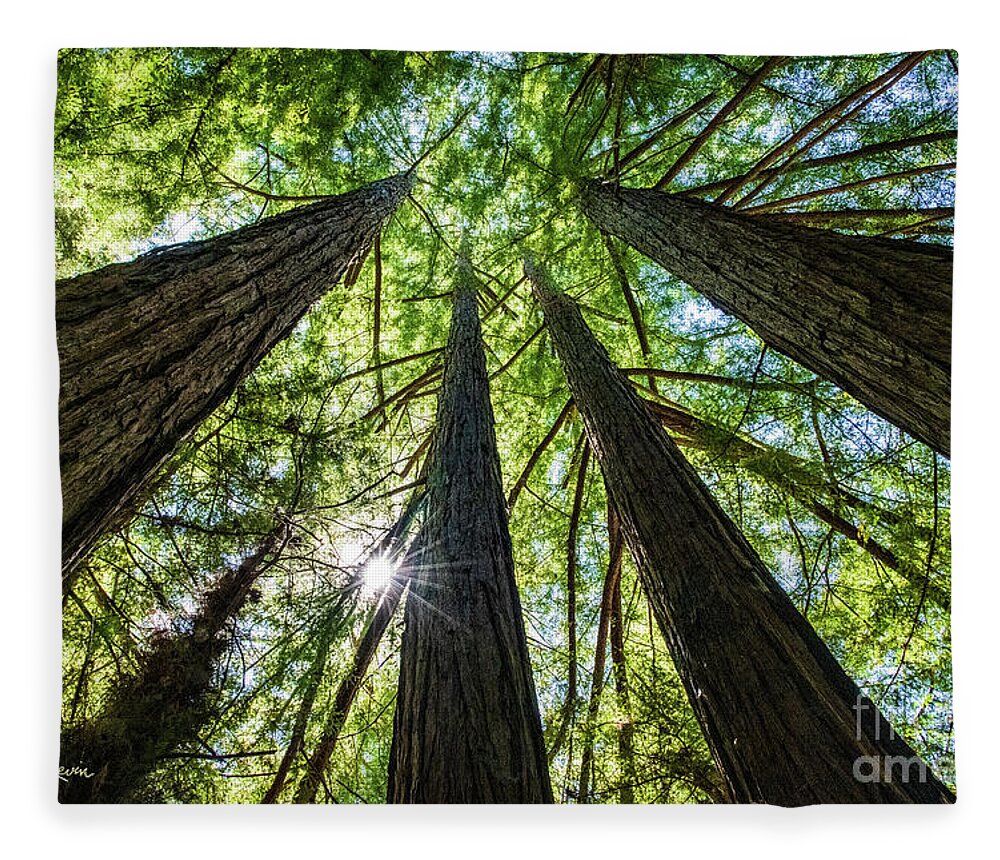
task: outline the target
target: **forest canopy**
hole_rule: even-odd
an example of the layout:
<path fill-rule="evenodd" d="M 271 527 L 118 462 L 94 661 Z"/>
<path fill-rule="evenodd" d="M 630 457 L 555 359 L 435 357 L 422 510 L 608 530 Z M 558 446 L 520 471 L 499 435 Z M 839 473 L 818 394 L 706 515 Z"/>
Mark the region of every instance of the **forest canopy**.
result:
<path fill-rule="evenodd" d="M 612 498 L 604 453 L 565 374 L 545 288 L 569 297 L 621 376 L 849 677 L 944 784 L 953 790 L 947 372 L 904 397 L 910 365 L 889 373 L 873 358 L 832 379 L 825 356 L 848 349 L 830 326 L 849 315 L 908 320 L 898 302 L 832 305 L 815 352 L 780 327 L 813 320 L 794 306 L 758 325 L 729 295 L 708 294 L 698 270 L 672 268 L 600 207 L 606 193 L 648 212 L 666 198 L 672 218 L 719 226 L 689 233 L 712 269 L 738 268 L 741 237 L 817 235 L 817 252 L 796 262 L 812 280 L 816 259 L 845 261 L 854 247 L 912 269 L 942 265 L 952 241 L 957 130 L 957 55 L 948 51 L 840 57 L 339 51 L 237 48 L 62 50 L 54 131 L 57 273 L 66 299 L 57 299 L 64 392 L 73 389 L 65 332 L 94 315 L 92 278 L 134 260 L 149 279 L 227 242 L 247 259 L 287 241 L 288 271 L 269 261 L 288 311 L 215 400 L 198 406 L 114 509 L 63 569 L 63 752 L 102 742 L 133 763 L 116 799 L 204 803 L 312 802 L 383 803 L 405 760 L 392 739 L 401 676 L 411 697 L 421 674 L 401 672 L 404 588 L 433 590 L 434 567 L 413 563 L 434 471 L 446 457 L 438 440 L 464 324 L 477 309 L 486 369 L 475 390 L 487 384 L 494 436 L 517 589 L 512 604 L 523 632 L 552 798 L 567 803 L 701 803 L 737 800 L 680 675 Z M 357 215 L 358 249 L 307 263 L 302 249 L 357 200 L 386 210 L 372 223 Z M 164 331 L 199 331 L 201 306 L 143 325 L 150 344 Z M 130 417 L 81 412 L 81 421 L 133 434 Z M 237 341 L 259 312 L 239 310 L 228 320 Z M 74 461 L 63 427 L 64 504 Z M 950 349 L 950 334 L 928 330 L 929 350 Z M 111 407 L 133 395 L 110 383 Z M 167 408 L 151 417 L 159 428 L 174 420 Z"/>

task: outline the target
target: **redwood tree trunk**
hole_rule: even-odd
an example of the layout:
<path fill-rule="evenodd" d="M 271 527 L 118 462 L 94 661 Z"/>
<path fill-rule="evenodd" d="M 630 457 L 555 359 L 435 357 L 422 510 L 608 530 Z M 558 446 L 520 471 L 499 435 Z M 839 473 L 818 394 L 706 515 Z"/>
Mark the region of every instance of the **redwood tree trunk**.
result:
<path fill-rule="evenodd" d="M 279 552 L 288 528 L 282 524 L 272 531 L 253 554 L 247 557 L 239 566 L 224 573 L 206 595 L 187 632 L 162 637 L 144 657 L 139 672 L 116 690 L 103 712 L 92 721 L 66 729 L 61 737 L 59 799 L 63 803 L 133 803 L 136 793 L 164 755 L 183 742 L 193 739 L 211 715 L 207 700 L 216 664 L 230 642 L 222 631 L 245 604 L 255 582 L 268 566 L 267 557 Z"/>
<path fill-rule="evenodd" d="M 851 236 L 775 222 L 764 216 L 744 216 L 719 207 L 650 190 L 618 188 L 587 181 L 579 186 L 579 204 L 586 215 L 602 230 L 619 237 L 709 299 L 716 306 L 746 323 L 770 345 L 843 388 L 866 406 L 947 457 L 950 451 L 951 249 L 905 241 Z"/>
<path fill-rule="evenodd" d="M 293 802 L 302 804 L 313 803 L 354 701 L 385 633 L 400 601 L 406 584 L 392 581 L 380 597 L 370 623 L 357 648 L 350 668 L 337 687 L 333 706 L 324 725 L 322 736 L 315 749 L 307 758 L 305 771 L 295 791 Z"/>
<path fill-rule="evenodd" d="M 303 750 L 307 728 L 328 661 L 332 638 L 327 630 L 319 641 L 315 655 L 309 669 L 290 738 L 271 783 L 261 800 L 261 804 L 273 804 L 277 802 L 286 783 L 289 772 L 295 760 Z"/>
<path fill-rule="evenodd" d="M 733 800 L 794 806 L 820 802 L 951 802 L 954 796 L 926 767 L 859 690 L 773 578 L 738 528 L 730 521 L 649 410 L 634 395 L 570 299 L 547 288 L 536 270 L 528 266 L 546 321 L 614 505 L 648 597 L 690 701 Z"/>
<path fill-rule="evenodd" d="M 387 629 L 396 611 L 406 587 L 406 571 L 409 567 L 405 557 L 400 572 L 389 581 L 378 598 L 368 626 L 355 651 L 354 658 L 346 676 L 340 682 L 335 693 L 334 704 L 325 721 L 321 737 L 314 751 L 307 756 L 305 771 L 295 791 L 293 802 L 301 804 L 313 803 L 354 701 Z M 411 497 L 402 515 L 369 554 L 369 558 L 380 556 L 392 558 L 398 554 L 397 547 L 419 511 L 425 495 L 419 488 Z M 421 481 L 426 477 L 422 469 Z"/>
<path fill-rule="evenodd" d="M 552 802 L 551 788 L 513 563 L 473 277 L 467 259 L 459 263 L 444 379 L 438 404 L 435 437 L 429 457 L 425 521 L 417 539 L 406 607 L 387 796 L 393 803 L 511 803 Z"/>
<path fill-rule="evenodd" d="M 619 784 L 619 804 L 634 804 L 634 789 L 637 784 L 634 749 L 634 728 L 629 690 L 627 666 L 624 645 L 624 624 L 621 591 L 621 575 L 615 580 L 611 597 L 609 639 L 614 672 L 616 693 L 623 717 L 617 727 L 618 735 L 618 749 L 621 772 Z"/>
<path fill-rule="evenodd" d="M 381 227 L 411 187 L 412 175 L 396 176 L 331 199 L 297 209 L 213 239 L 174 246 L 57 283 L 56 317 L 60 365 L 60 452 L 63 498 L 63 574 L 65 579 L 100 536 L 121 524 L 139 501 L 145 487 L 179 442 L 233 393 L 238 384 L 293 327 L 313 303 L 341 278 L 352 262 L 360 262 Z"/>

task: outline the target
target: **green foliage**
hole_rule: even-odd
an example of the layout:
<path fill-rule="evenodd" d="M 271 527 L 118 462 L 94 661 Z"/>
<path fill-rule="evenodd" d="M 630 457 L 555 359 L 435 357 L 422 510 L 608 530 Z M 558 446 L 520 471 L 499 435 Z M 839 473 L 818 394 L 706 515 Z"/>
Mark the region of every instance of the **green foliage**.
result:
<path fill-rule="evenodd" d="M 600 176 L 634 186 L 654 186 L 764 60 L 748 57 L 437 53 L 252 49 L 67 50 L 60 55 L 56 118 L 56 223 L 59 275 L 73 275 L 166 244 L 235 229 L 319 195 L 338 193 L 418 164 L 418 186 L 384 230 L 381 243 L 380 337 L 374 344 L 375 254 L 370 254 L 355 285 L 335 287 L 167 464 L 150 500 L 129 527 L 103 541 L 78 576 L 64 610 L 64 722 L 74 727 L 94 718 L 164 631 L 181 629 L 218 573 L 251 553 L 278 520 L 291 523 L 294 535 L 230 629 L 211 719 L 154 774 L 144 797 L 162 801 L 260 802 L 288 742 L 317 644 L 327 636 L 332 650 L 306 730 L 305 750 L 313 750 L 370 612 L 355 563 L 398 518 L 419 470 L 433 422 L 436 378 L 405 390 L 433 367 L 447 338 L 450 274 L 462 234 L 469 235 L 477 275 L 505 488 L 510 490 L 569 397 L 520 267 L 529 247 L 582 307 L 588 322 L 621 367 L 678 370 L 687 378 L 632 378 L 642 395 L 698 418 L 700 430 L 676 437 L 710 488 L 853 677 L 946 780 L 952 780 L 950 617 L 919 588 L 865 550 L 872 540 L 945 591 L 950 578 L 949 465 L 819 378 L 762 345 L 754 334 L 638 254 L 620 249 L 651 349 L 644 357 L 624 292 L 600 235 L 572 207 L 572 179 Z M 622 583 L 628 709 L 615 681 L 611 658 L 596 720 L 591 802 L 617 802 L 629 782 L 637 802 L 706 802 L 720 798 L 717 776 L 628 561 Z M 811 160 L 954 129 L 956 72 L 946 52 L 925 56 L 914 70 L 821 138 L 753 201 L 756 206 L 827 188 L 954 161 L 954 137 L 811 165 Z M 515 559 L 546 736 L 552 741 L 567 695 L 566 539 L 578 463 L 579 420 L 572 416 L 540 455 L 510 515 Z M 679 193 L 743 174 L 814 117 L 902 60 L 902 56 L 789 58 L 740 102 L 669 185 Z M 392 625 L 350 712 L 318 800 L 379 803 L 384 798 L 399 631 Z M 568 738 L 551 764 L 558 798 L 574 801 L 587 725 L 586 706 L 608 550 L 605 489 L 592 463 L 581 516 L 577 586 L 579 689 Z M 850 188 L 791 205 L 792 210 L 911 209 L 953 205 L 952 172 L 945 168 Z M 948 218 L 909 228 L 875 216 L 862 230 L 948 243 Z M 855 535 L 841 533 L 816 516 L 817 501 L 854 525 Z M 282 799 L 287 801 L 304 767 L 299 755 Z M 622 756 L 622 731 L 633 738 L 631 763 Z"/>

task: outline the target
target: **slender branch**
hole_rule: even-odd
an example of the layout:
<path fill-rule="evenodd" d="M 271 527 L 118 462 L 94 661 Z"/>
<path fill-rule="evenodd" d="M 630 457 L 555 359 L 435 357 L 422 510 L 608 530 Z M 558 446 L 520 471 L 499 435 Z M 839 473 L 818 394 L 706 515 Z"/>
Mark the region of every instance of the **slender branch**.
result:
<path fill-rule="evenodd" d="M 713 374 L 683 371 L 677 371 L 654 368 L 621 368 L 620 372 L 627 377 L 638 376 L 650 376 L 658 378 L 695 382 L 700 382 L 744 389 L 754 388 L 763 391 L 772 390 L 809 394 L 813 386 L 807 383 L 796 383 L 780 381 L 754 383 L 750 380 Z M 650 389 L 657 393 L 651 385 Z"/>
<path fill-rule="evenodd" d="M 618 517 L 608 517 L 610 559 L 603 589 L 599 615 L 590 696 L 585 724 L 579 783 L 577 798 L 578 803 L 587 803 L 589 799 L 596 727 L 600 701 L 604 686 L 607 645 L 611 616 L 613 593 L 620 579 L 623 550 L 623 542 Z"/>
<path fill-rule="evenodd" d="M 888 237 L 894 235 L 910 235 L 916 232 L 922 232 L 929 233 L 933 231 L 923 229 L 940 221 L 954 217 L 954 210 L 946 210 L 904 226 L 895 228 L 879 233 L 874 234 L 874 238 Z M 943 227 L 940 233 L 943 235 L 950 235 L 953 231 Z M 917 246 L 920 247 L 933 247 L 931 246 Z"/>
<path fill-rule="evenodd" d="M 773 71 L 786 61 L 787 57 L 775 56 L 767 59 L 737 93 L 724 105 L 683 153 L 653 187 L 657 190 L 665 190 L 673 180 L 695 156 L 702 147 L 720 126 Z"/>
<path fill-rule="evenodd" d="M 855 181 L 827 187 L 781 199 L 771 201 L 741 210 L 743 214 L 752 215 L 766 212 L 825 196 L 845 192 L 875 184 L 948 170 L 953 170 L 956 166 L 956 162 L 947 162 L 939 164 L 929 165 L 892 173 L 875 176 Z"/>
<path fill-rule="evenodd" d="M 511 355 L 507 361 L 491 374 L 488 379 L 492 380 L 506 372 L 538 337 L 542 334 L 545 329 L 544 325 L 540 326 L 526 339 L 522 343 L 515 352 Z"/>
<path fill-rule="evenodd" d="M 322 195 L 294 195 L 276 194 L 252 187 L 229 176 L 205 156 L 201 153 L 201 160 L 224 180 L 231 187 L 235 189 L 270 202 L 315 202 L 330 199 L 333 195 L 326 194 Z"/>
<path fill-rule="evenodd" d="M 810 102 L 761 82 L 760 88 L 784 100 L 790 100 L 809 107 L 816 107 L 815 103 Z M 753 75 L 753 72 L 747 71 L 728 61 L 721 55 L 714 55 L 708 55 L 718 63 L 728 69 L 735 72 L 743 78 L 748 79 Z"/>
<path fill-rule="evenodd" d="M 508 510 L 512 510 L 520 493 L 524 489 L 531 474 L 544 452 L 557 435 L 574 408 L 572 399 L 570 399 L 563 408 L 549 430 L 532 453 L 520 475 L 515 482 L 508 496 Z"/>
<path fill-rule="evenodd" d="M 613 664 L 617 696 L 622 712 L 622 716 L 618 724 L 619 756 L 624 777 L 619 786 L 619 802 L 623 804 L 634 804 L 634 792 L 632 787 L 636 782 L 636 774 L 633 741 L 634 725 L 632 720 L 627 667 L 624 643 L 624 618 L 622 608 L 621 579 L 619 575 L 614 581 L 611 598 L 609 628 L 610 648 Z M 613 529 L 620 531 L 620 519 L 616 511 L 609 504 L 609 532 Z"/>
<path fill-rule="evenodd" d="M 554 760 L 569 733 L 578 698 L 577 626 L 576 617 L 576 585 L 578 556 L 577 551 L 578 533 L 589 462 L 590 447 L 583 432 L 580 438 L 583 443 L 567 537 L 567 586 L 566 591 L 568 646 L 568 662 L 567 691 L 558 731 L 548 752 L 548 759 L 550 763 Z"/>
<path fill-rule="evenodd" d="M 438 347 L 398 358 L 384 361 L 378 364 L 374 364 L 342 376 L 337 379 L 337 384 L 375 372 L 380 371 L 409 362 L 436 355 L 442 352 L 444 348 Z"/>
<path fill-rule="evenodd" d="M 411 396 L 421 388 L 434 382 L 441 374 L 440 360 L 435 360 L 426 370 L 410 382 L 356 420 L 356 424 L 364 423 L 379 414 L 384 412 L 392 405 Z"/>
<path fill-rule="evenodd" d="M 410 172 L 414 170 L 456 132 L 465 120 L 472 112 L 476 106 L 476 102 L 474 100 L 454 121 L 448 129 L 432 144 L 415 161 L 410 168 Z"/>
<path fill-rule="evenodd" d="M 629 283 L 622 258 L 610 235 L 602 231 L 601 235 L 627 304 L 639 342 L 644 361 L 647 365 L 651 362 L 652 351 L 646 329 L 638 303 Z M 657 389 L 654 375 L 648 375 L 649 387 L 656 393 Z"/>
<path fill-rule="evenodd" d="M 210 74 L 211 83 L 207 100 L 200 110 L 193 130 L 190 136 L 182 158 L 179 179 L 183 181 L 188 160 L 191 154 L 198 152 L 197 139 L 207 112 L 213 106 L 221 74 L 230 63 L 239 49 L 233 48 L 228 53 L 215 67 Z"/>
<path fill-rule="evenodd" d="M 956 139 L 958 132 L 951 130 L 867 145 L 855 149 L 829 155 L 802 160 L 761 171 L 760 177 L 770 179 L 783 175 L 836 164 L 847 164 L 866 159 L 871 156 L 894 152 L 926 144 Z M 725 189 L 736 180 L 747 180 L 749 173 L 677 191 L 678 196 L 690 196 L 704 194 Z"/>
<path fill-rule="evenodd" d="M 644 140 L 620 158 L 618 167 L 621 174 L 631 163 L 648 151 L 667 134 L 681 127 L 696 114 L 716 100 L 719 91 L 713 91 L 648 133 Z M 609 150 L 606 150 L 595 157 L 599 158 L 608 154 Z"/>
<path fill-rule="evenodd" d="M 913 587 L 924 589 L 934 602 L 946 609 L 950 606 L 950 597 L 946 590 L 934 584 L 890 550 L 866 534 L 864 530 L 830 508 L 816 497 L 816 491 L 822 489 L 835 501 L 867 513 L 886 522 L 898 521 L 898 517 L 867 503 L 840 487 L 836 481 L 818 479 L 810 471 L 807 463 L 752 438 L 726 431 L 677 407 L 654 401 L 645 401 L 679 446 L 702 448 L 711 455 L 713 461 L 724 459 L 742 467 L 788 494 L 833 530 L 856 543 L 877 561 L 897 573 Z"/>
<path fill-rule="evenodd" d="M 567 116 L 573 111 L 576 104 L 588 91 L 593 84 L 593 77 L 607 60 L 607 55 L 603 54 L 596 54 L 594 59 L 584 72 L 576 88 L 567 101 L 567 105 L 566 112 Z"/>
<path fill-rule="evenodd" d="M 270 786 L 261 801 L 262 805 L 276 803 L 286 783 L 289 771 L 294 760 L 303 749 L 307 727 L 326 666 L 332 640 L 329 629 L 321 638 L 314 658 L 307 673 L 305 690 L 298 710 L 290 739 Z"/>
<path fill-rule="evenodd" d="M 931 540 L 928 551 L 924 581 L 924 586 L 919 598 L 911 629 L 901 650 L 899 662 L 890 680 L 883 690 L 879 700 L 880 704 L 896 681 L 905 663 L 907 653 L 918 628 L 928 592 L 938 529 L 939 481 L 937 454 L 932 452 L 933 462 L 933 523 Z"/>
<path fill-rule="evenodd" d="M 244 758 L 261 757 L 275 754 L 277 749 L 260 750 L 226 754 L 208 753 L 178 752 L 169 752 L 157 757 L 161 760 L 180 759 L 190 759 L 220 761 L 224 761 Z"/>
<path fill-rule="evenodd" d="M 434 435 L 433 429 L 425 435 L 425 437 L 417 447 L 413 454 L 408 458 L 404 467 L 400 473 L 400 478 L 405 478 L 422 458 L 429 448 L 433 441 Z"/>
<path fill-rule="evenodd" d="M 858 88 L 815 117 L 805 124 L 782 143 L 770 151 L 753 166 L 747 173 L 733 179 L 722 194 L 714 202 L 719 205 L 728 202 L 744 187 L 761 176 L 762 172 L 804 140 L 807 136 L 827 122 L 837 117 L 857 101 L 869 93 L 882 87 L 886 82 L 893 83 L 926 56 L 927 52 L 921 52 L 914 54 L 910 54 L 886 72 Z"/>
<path fill-rule="evenodd" d="M 400 570 L 380 596 L 367 628 L 357 647 L 350 669 L 337 688 L 333 706 L 327 717 L 320 740 L 313 752 L 307 759 L 306 771 L 296 788 L 293 803 L 300 804 L 313 802 L 350 710 L 377 650 L 400 602 L 406 586 L 407 562 L 405 558 Z M 368 557 L 374 557 L 392 550 L 400 543 L 419 509 L 424 494 L 418 490 L 410 499 L 402 516 L 370 552 Z"/>
<path fill-rule="evenodd" d="M 800 224 L 810 226 L 853 226 L 875 220 L 892 220 L 919 216 L 923 223 L 954 217 L 954 207 L 931 207 L 927 208 L 853 209 L 777 212 L 756 216 L 786 223 Z M 905 226 L 912 227 L 917 225 L 912 224 Z"/>
<path fill-rule="evenodd" d="M 863 98 L 859 102 L 837 118 L 828 126 L 806 142 L 785 159 L 782 166 L 788 166 L 799 160 L 819 143 L 852 119 L 877 98 L 908 74 L 911 69 L 918 64 L 922 57 L 915 59 L 907 66 L 881 86 Z M 755 199 L 771 182 L 765 179 L 734 204 L 734 209 L 742 209 Z"/>

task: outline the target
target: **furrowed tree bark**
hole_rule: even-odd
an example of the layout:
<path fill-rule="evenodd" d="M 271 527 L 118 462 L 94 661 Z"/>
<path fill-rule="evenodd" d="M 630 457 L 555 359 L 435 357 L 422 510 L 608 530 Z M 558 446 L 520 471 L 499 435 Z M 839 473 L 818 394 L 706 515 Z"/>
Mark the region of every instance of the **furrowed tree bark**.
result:
<path fill-rule="evenodd" d="M 507 803 L 552 802 L 552 794 L 513 563 L 476 298 L 476 286 L 469 261 L 463 257 L 459 261 L 444 379 L 438 402 L 435 437 L 429 457 L 424 524 L 418 537 L 407 600 L 389 773 L 388 800 L 395 803 Z"/>
<path fill-rule="evenodd" d="M 625 241 L 702 294 L 722 310 L 742 320 L 773 347 L 840 386 L 872 410 L 947 457 L 950 450 L 950 382 L 952 249 L 903 241 L 845 235 L 737 214 L 719 207 L 646 189 L 625 189 L 585 181 L 579 185 L 578 204 L 598 228 Z"/>
<path fill-rule="evenodd" d="M 954 796 L 930 771 L 849 678 L 807 621 L 799 614 L 737 527 L 730 521 L 650 411 L 637 398 L 586 325 L 575 303 L 546 286 L 540 273 L 527 264 L 556 349 L 616 510 L 646 593 L 693 708 L 733 801 L 771 803 L 788 806 L 825 802 L 953 802 Z"/>
<path fill-rule="evenodd" d="M 223 630 L 245 605 L 254 584 L 280 551 L 288 530 L 282 523 L 236 568 L 226 571 L 204 596 L 199 611 L 191 621 L 189 632 L 163 636 L 142 660 L 139 672 L 116 690 L 102 713 L 93 721 L 64 730 L 61 740 L 59 798 L 60 803 L 134 803 L 136 793 L 164 756 L 181 743 L 192 740 L 210 715 L 209 696 L 216 664 L 230 642 Z M 78 773 L 81 767 L 88 775 Z"/>
<path fill-rule="evenodd" d="M 102 535 L 122 524 L 141 498 L 145 487 L 180 442 L 219 406 L 277 343 L 287 336 L 309 307 L 343 276 L 351 264 L 362 260 L 376 235 L 411 187 L 413 176 L 406 173 L 269 219 L 216 238 L 169 247 L 131 261 L 57 282 L 56 318 L 61 377 L 60 400 L 60 455 L 63 497 L 63 577 L 67 576 Z"/>

